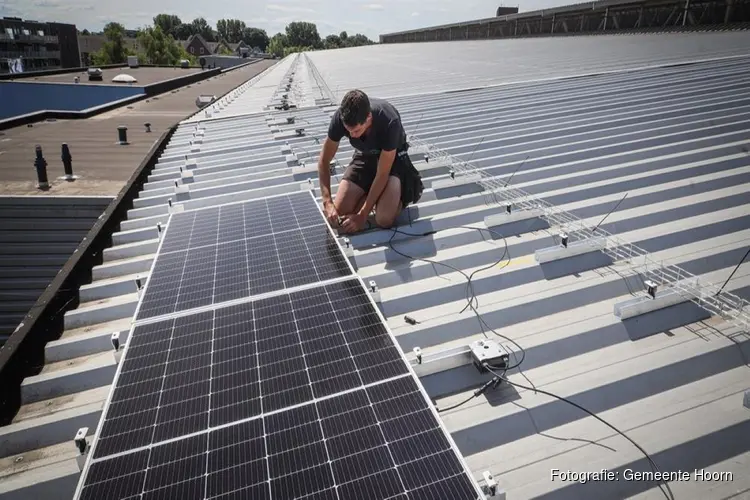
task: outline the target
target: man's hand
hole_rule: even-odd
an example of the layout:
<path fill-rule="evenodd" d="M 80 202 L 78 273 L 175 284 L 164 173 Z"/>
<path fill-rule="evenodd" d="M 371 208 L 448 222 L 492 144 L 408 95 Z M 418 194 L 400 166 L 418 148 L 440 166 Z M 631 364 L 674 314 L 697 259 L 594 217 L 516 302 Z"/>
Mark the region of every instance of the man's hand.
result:
<path fill-rule="evenodd" d="M 358 214 L 353 214 L 346 217 L 341 226 L 341 229 L 346 233 L 352 233 L 357 232 L 363 229 L 367 220 L 367 214 L 356 213 Z"/>
<path fill-rule="evenodd" d="M 329 223 L 334 228 L 338 227 L 338 221 L 339 215 L 337 211 L 333 202 L 329 198 L 329 200 L 324 201 L 324 214 Z"/>

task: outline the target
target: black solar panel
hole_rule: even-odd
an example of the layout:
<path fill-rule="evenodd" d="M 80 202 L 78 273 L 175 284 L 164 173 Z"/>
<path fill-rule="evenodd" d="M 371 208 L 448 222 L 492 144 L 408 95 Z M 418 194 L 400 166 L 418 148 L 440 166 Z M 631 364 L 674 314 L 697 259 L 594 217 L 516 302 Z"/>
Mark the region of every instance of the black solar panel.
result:
<path fill-rule="evenodd" d="M 184 250 L 274 233 L 291 229 L 300 229 L 315 225 L 320 225 L 323 221 L 317 203 L 310 193 L 305 191 L 274 197 L 175 214 L 171 218 L 159 253 L 165 253 Z"/>
<path fill-rule="evenodd" d="M 169 498 L 189 500 L 206 498 L 281 499 L 444 499 L 459 500 L 479 498 L 479 493 L 449 441 L 413 377 L 408 375 L 399 378 L 206 432 L 194 436 L 90 464 L 81 499 L 121 499 L 143 494 L 142 499 Z"/>
<path fill-rule="evenodd" d="M 141 320 L 204 306 L 351 275 L 352 271 L 338 244 L 323 219 L 316 207 L 318 225 L 222 243 L 159 254 L 153 267 L 136 319 Z"/>
<path fill-rule="evenodd" d="M 182 436 L 257 415 L 278 410 L 408 373 L 407 366 L 358 279 L 341 282 L 137 327 L 133 330 L 95 448 L 94 458 L 101 457 Z"/>

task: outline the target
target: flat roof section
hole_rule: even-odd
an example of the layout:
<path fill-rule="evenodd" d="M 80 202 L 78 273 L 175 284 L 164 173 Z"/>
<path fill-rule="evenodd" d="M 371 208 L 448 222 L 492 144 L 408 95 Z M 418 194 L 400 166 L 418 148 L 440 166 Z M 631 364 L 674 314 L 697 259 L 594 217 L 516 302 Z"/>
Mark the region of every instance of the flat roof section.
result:
<path fill-rule="evenodd" d="M 177 67 L 142 67 L 134 68 L 125 67 L 121 68 L 102 69 L 102 81 L 95 80 L 89 81 L 86 70 L 79 73 L 70 73 L 15 79 L 11 81 L 26 82 L 67 83 L 74 84 L 74 80 L 77 75 L 80 79 L 80 84 L 108 85 L 121 86 L 128 86 L 128 84 L 118 83 L 113 83 L 111 79 L 120 74 L 127 74 L 137 79 L 133 86 L 144 86 L 195 73 L 201 72 L 201 68 L 191 68 L 185 69 Z"/>
<path fill-rule="evenodd" d="M 750 46 L 750 32 L 737 32 L 580 36 L 560 38 L 554 37 L 468 41 L 385 44 L 327 51 L 310 52 L 309 56 L 339 101 L 349 89 L 359 88 L 376 97 L 385 98 L 563 78 L 676 64 L 747 54 Z"/>
<path fill-rule="evenodd" d="M 221 95 L 253 77 L 275 63 L 271 60 L 262 60 L 254 64 L 145 100 L 83 120 L 60 120 L 35 123 L 32 127 L 22 126 L 0 132 L 0 195 L 20 195 L 115 196 L 162 132 L 197 110 L 195 100 L 200 94 Z M 34 165 L 36 144 L 41 145 L 48 165 L 47 172 L 51 187 L 47 192 L 38 189 Z M 68 143 L 73 161 L 73 173 L 81 178 L 71 183 L 58 178 L 65 175 L 61 158 L 61 143 Z M 126 125 L 129 144 L 125 146 L 117 145 L 119 125 Z M 147 122 L 151 124 L 151 133 L 147 133 L 144 126 Z"/>

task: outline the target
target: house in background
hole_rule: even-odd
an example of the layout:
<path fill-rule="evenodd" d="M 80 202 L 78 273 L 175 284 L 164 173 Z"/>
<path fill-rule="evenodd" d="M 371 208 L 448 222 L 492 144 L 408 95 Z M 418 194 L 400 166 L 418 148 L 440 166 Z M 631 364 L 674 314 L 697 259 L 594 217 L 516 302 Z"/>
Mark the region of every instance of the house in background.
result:
<path fill-rule="evenodd" d="M 78 35 L 78 45 L 80 52 L 80 64 L 82 67 L 86 67 L 90 65 L 90 56 L 101 49 L 106 40 L 105 35 Z M 136 37 L 123 37 L 124 47 L 137 53 L 139 45 Z"/>
<path fill-rule="evenodd" d="M 199 34 L 192 35 L 185 41 L 181 41 L 179 42 L 185 49 L 188 53 L 196 57 L 213 54 L 211 45 Z"/>

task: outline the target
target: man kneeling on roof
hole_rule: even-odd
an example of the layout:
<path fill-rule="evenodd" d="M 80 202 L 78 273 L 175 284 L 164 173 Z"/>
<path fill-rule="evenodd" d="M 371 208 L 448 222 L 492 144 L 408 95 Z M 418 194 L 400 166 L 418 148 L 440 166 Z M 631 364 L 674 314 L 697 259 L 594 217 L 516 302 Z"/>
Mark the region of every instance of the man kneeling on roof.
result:
<path fill-rule="evenodd" d="M 327 137 L 323 144 L 318 164 L 319 183 L 323 200 L 325 216 L 333 227 L 339 227 L 343 233 L 351 233 L 363 230 L 370 212 L 375 209 L 375 223 L 384 228 L 391 227 L 402 210 L 411 203 L 416 203 L 422 195 L 423 186 L 420 174 L 413 165 L 407 152 L 409 146 L 399 113 L 393 105 L 382 99 L 370 98 L 360 90 L 350 90 L 344 97 L 340 106 L 331 119 Z M 340 141 L 346 135 L 355 151 L 340 183 L 334 200 L 331 195 L 329 164 L 337 152 Z"/>

